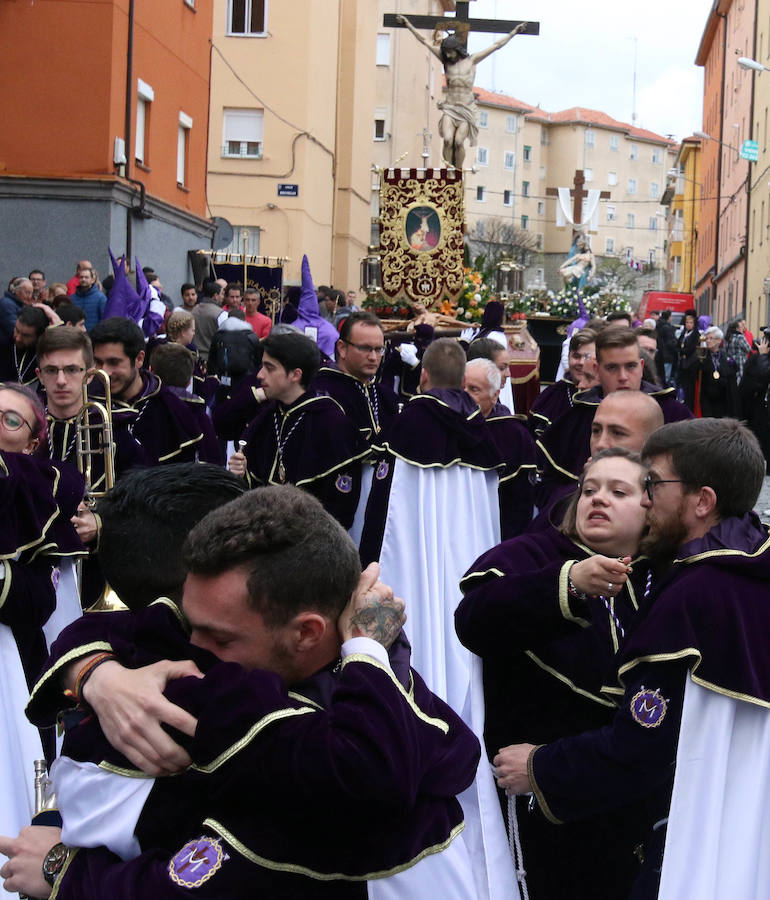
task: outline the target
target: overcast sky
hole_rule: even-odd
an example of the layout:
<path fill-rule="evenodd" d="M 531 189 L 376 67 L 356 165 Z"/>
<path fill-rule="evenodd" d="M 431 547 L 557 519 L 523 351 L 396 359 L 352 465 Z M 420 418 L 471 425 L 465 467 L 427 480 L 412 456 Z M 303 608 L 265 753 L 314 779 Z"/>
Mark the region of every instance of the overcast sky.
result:
<path fill-rule="evenodd" d="M 637 57 L 636 124 L 660 134 L 672 134 L 678 140 L 702 128 L 703 69 L 693 62 L 714 0 L 568 0 L 476 0 L 470 4 L 471 17 L 540 21 L 540 36 L 520 35 L 479 65 L 475 84 L 488 89 L 500 91 L 552 112 L 578 106 L 600 110 L 623 122 L 632 122 L 635 40 Z M 488 45 L 495 37 L 472 34 L 468 45 L 472 52 Z"/>

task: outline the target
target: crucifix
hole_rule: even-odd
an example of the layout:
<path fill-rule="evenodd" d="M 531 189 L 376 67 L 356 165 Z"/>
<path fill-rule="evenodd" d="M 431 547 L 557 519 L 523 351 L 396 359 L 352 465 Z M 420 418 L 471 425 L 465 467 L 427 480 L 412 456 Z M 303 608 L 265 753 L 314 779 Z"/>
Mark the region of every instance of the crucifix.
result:
<path fill-rule="evenodd" d="M 450 17 L 424 15 L 407 17 L 400 14 L 385 14 L 383 20 L 384 27 L 405 27 L 443 64 L 446 80 L 446 92 L 443 100 L 437 104 L 442 113 L 439 125 L 439 131 L 443 140 L 443 157 L 450 166 L 462 169 L 465 153 L 464 144 L 469 138 L 471 146 L 475 146 L 477 133 L 476 106 L 473 87 L 477 63 L 505 45 L 517 34 L 539 34 L 539 22 L 508 21 L 489 19 L 471 19 L 469 15 L 469 0 L 456 0 L 456 16 Z M 467 49 L 467 37 L 470 30 L 491 33 L 508 32 L 489 47 L 470 55 Z M 433 29 L 433 43 L 429 42 L 418 29 Z M 450 32 L 438 45 L 439 32 Z"/>
<path fill-rule="evenodd" d="M 575 230 L 580 230 L 582 226 L 587 226 L 589 222 L 583 223 L 583 200 L 589 196 L 589 192 L 584 190 L 585 178 L 583 170 L 576 170 L 573 182 L 574 187 L 569 189 L 569 194 L 573 201 L 573 211 L 571 224 Z M 546 195 L 558 198 L 560 189 L 550 187 L 546 189 Z M 602 191 L 598 194 L 597 203 L 599 199 L 610 199 L 611 195 L 609 191 Z"/>

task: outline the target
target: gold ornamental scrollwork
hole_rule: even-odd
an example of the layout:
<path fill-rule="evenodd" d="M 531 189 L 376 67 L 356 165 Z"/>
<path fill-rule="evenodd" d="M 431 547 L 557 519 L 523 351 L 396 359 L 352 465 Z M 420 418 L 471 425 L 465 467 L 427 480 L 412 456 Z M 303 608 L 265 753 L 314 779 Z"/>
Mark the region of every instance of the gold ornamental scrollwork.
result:
<path fill-rule="evenodd" d="M 463 261 L 464 208 L 462 174 L 456 170 L 403 170 L 397 169 L 384 172 L 380 195 L 380 247 L 382 262 L 382 290 L 391 299 L 404 299 L 430 306 L 447 298 L 456 300 L 462 292 L 464 280 Z"/>

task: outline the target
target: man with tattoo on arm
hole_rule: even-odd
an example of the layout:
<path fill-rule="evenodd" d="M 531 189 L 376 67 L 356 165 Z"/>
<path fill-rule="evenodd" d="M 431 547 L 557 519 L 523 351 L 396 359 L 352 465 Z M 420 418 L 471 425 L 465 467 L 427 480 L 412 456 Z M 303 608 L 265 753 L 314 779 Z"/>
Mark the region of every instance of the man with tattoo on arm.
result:
<path fill-rule="evenodd" d="M 7 889 L 47 898 L 51 889 L 40 873 L 43 861 L 57 898 L 87 900 L 114 894 L 114 899 L 198 897 L 366 898 L 367 880 L 430 867 L 463 827 L 455 795 L 470 785 L 478 758 L 478 744 L 456 715 L 432 694 L 404 661 L 389 661 L 387 650 L 400 633 L 405 605 L 377 580 L 376 564 L 361 574 L 356 549 L 340 526 L 308 494 L 288 486 L 255 490 L 211 513 L 191 531 L 184 556 L 188 570 L 182 605 L 191 632 L 186 654 L 206 676 L 169 681 L 164 702 L 179 703 L 177 761 L 163 762 L 155 747 L 158 739 L 134 690 L 147 697 L 149 683 L 166 681 L 165 669 L 123 670 L 118 660 L 134 666 L 155 660 L 161 638 L 177 660 L 186 633 L 168 604 L 154 604 L 127 623 L 111 615 L 99 648 L 92 632 L 63 638 L 51 669 L 33 698 L 32 711 L 50 704 L 50 688 L 70 659 L 78 658 L 80 702 L 90 704 L 110 736 L 130 734 L 132 747 L 121 744 L 128 758 L 156 775 L 194 761 L 179 777 L 149 779 L 140 803 L 119 800 L 124 775 L 101 781 L 99 833 L 89 835 L 87 816 L 75 821 L 83 850 L 50 846 L 59 839 L 55 831 L 30 827 L 15 841 L 0 840 L 11 859 L 1 871 Z M 132 769 L 131 763 L 106 746 L 92 716 L 72 730 L 67 739 L 83 769 L 94 764 L 107 773 Z M 87 647 L 115 653 L 83 680 L 84 654 Z M 111 849 L 102 846 L 106 820 L 114 832 Z M 68 811 L 61 803 L 66 835 Z"/>

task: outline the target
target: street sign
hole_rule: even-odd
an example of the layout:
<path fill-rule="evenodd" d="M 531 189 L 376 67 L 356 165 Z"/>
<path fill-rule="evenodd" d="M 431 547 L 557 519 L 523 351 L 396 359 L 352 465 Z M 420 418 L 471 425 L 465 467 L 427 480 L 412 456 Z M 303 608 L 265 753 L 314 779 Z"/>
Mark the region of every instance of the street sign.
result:
<path fill-rule="evenodd" d="M 740 152 L 740 157 L 750 161 L 757 162 L 758 160 L 758 142 L 754 140 L 745 140 L 742 145 Z"/>
<path fill-rule="evenodd" d="M 279 183 L 277 189 L 277 195 L 287 197 L 298 197 L 298 184 L 283 183 Z"/>

